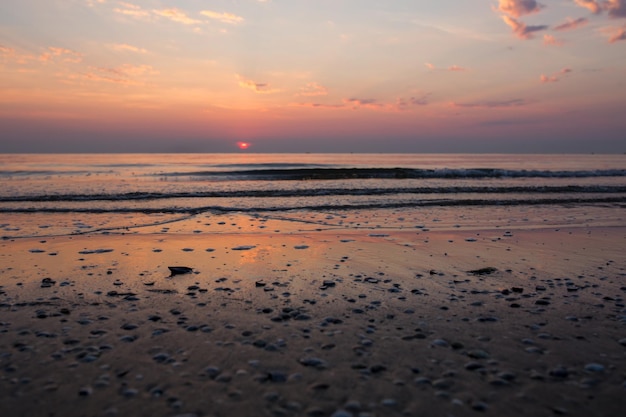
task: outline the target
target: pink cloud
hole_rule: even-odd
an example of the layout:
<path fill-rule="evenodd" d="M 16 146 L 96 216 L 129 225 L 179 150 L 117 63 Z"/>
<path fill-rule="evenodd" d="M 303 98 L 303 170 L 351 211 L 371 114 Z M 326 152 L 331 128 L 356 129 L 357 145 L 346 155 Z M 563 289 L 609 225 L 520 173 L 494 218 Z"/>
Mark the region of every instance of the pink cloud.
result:
<path fill-rule="evenodd" d="M 4 55 L 13 55 L 15 52 L 16 51 L 12 48 L 7 47 L 3 45 L 0 45 L 0 53 Z"/>
<path fill-rule="evenodd" d="M 588 19 L 584 18 L 573 19 L 571 18 L 567 18 L 566 22 L 563 23 L 554 27 L 553 29 L 557 31 L 571 30 L 579 28 L 584 26 L 588 24 Z"/>
<path fill-rule="evenodd" d="M 151 15 L 148 11 L 141 9 L 141 7 L 137 5 L 125 2 L 119 2 L 121 8 L 114 8 L 113 11 L 119 14 L 132 17 L 138 19 L 147 18 Z"/>
<path fill-rule="evenodd" d="M 385 105 L 380 103 L 375 99 L 368 99 L 352 98 L 342 100 L 345 104 L 350 106 L 355 110 L 362 107 L 367 108 L 379 109 L 385 107 Z"/>
<path fill-rule="evenodd" d="M 222 13 L 206 10 L 200 12 L 200 14 L 207 17 L 211 19 L 217 20 L 223 23 L 232 24 L 236 24 L 240 23 L 244 21 L 243 17 L 230 13 Z"/>
<path fill-rule="evenodd" d="M 429 70 L 434 71 L 443 71 L 460 72 L 469 70 L 467 68 L 456 65 L 452 65 L 446 68 L 439 68 L 434 65 L 434 64 L 430 63 L 426 63 L 425 65 Z"/>
<path fill-rule="evenodd" d="M 39 60 L 42 62 L 49 62 L 55 60 L 55 58 L 60 57 L 63 62 L 74 63 L 81 63 L 83 55 L 82 54 L 68 49 L 55 47 L 49 47 L 47 52 L 40 55 Z"/>
<path fill-rule="evenodd" d="M 448 67 L 448 71 L 457 72 L 461 72 L 469 70 L 467 68 L 456 65 L 451 65 L 453 66 Z"/>
<path fill-rule="evenodd" d="M 269 84 L 256 82 L 252 80 L 244 78 L 237 74 L 236 75 L 238 81 L 238 85 L 243 88 L 249 89 L 259 94 L 269 94 L 278 92 L 281 90 L 272 89 Z"/>
<path fill-rule="evenodd" d="M 622 18 L 626 17 L 626 0 L 608 0 L 603 3 L 603 8 L 608 11 L 609 15 L 614 18 Z"/>
<path fill-rule="evenodd" d="M 576 4 L 589 10 L 593 13 L 597 14 L 598 13 L 602 10 L 602 7 L 598 1 L 594 0 L 575 0 Z"/>
<path fill-rule="evenodd" d="M 112 83 L 126 85 L 140 85 L 144 84 L 136 79 L 140 76 L 159 74 L 151 65 L 135 65 L 125 64 L 116 68 L 100 67 L 91 67 L 89 72 L 82 74 L 83 78 L 91 81 Z"/>
<path fill-rule="evenodd" d="M 547 26 L 543 25 L 539 25 L 529 26 L 524 23 L 517 20 L 512 17 L 503 14 L 502 18 L 506 24 L 510 26 L 514 33 L 521 39 L 530 39 L 533 37 L 533 33 L 547 29 Z"/>
<path fill-rule="evenodd" d="M 407 110 L 414 107 L 423 106 L 429 105 L 429 99 L 432 94 L 430 93 L 426 93 L 421 96 L 417 97 L 413 96 L 407 99 L 405 98 L 399 98 L 396 103 L 396 108 L 399 110 Z"/>
<path fill-rule="evenodd" d="M 519 99 L 515 99 L 496 101 L 482 101 L 462 103 L 454 102 L 450 104 L 454 107 L 471 108 L 506 108 L 519 107 L 527 105 L 528 103 L 526 100 L 518 98 Z"/>
<path fill-rule="evenodd" d="M 306 84 L 306 86 L 300 89 L 300 93 L 297 95 L 304 96 L 324 96 L 328 94 L 328 89 L 325 87 L 313 82 L 311 82 Z"/>
<path fill-rule="evenodd" d="M 194 25 L 202 23 L 202 21 L 189 17 L 186 13 L 178 9 L 174 8 L 169 8 L 171 9 L 153 10 L 153 13 L 159 16 L 172 20 L 172 21 L 186 25 Z"/>
<path fill-rule="evenodd" d="M 149 52 L 146 49 L 133 46 L 134 45 L 124 44 L 112 44 L 108 46 L 113 50 L 119 52 L 132 52 L 134 53 L 145 54 Z"/>
<path fill-rule="evenodd" d="M 622 18 L 626 17 L 626 0 L 605 0 L 601 1 L 595 0 L 575 0 L 576 4 L 589 10 L 596 15 L 602 11 L 607 11 L 610 17 L 617 18 Z"/>
<path fill-rule="evenodd" d="M 536 13 L 540 11 L 544 6 L 538 3 L 534 0 L 499 0 L 498 10 L 506 14 L 515 18 L 525 15 Z"/>
<path fill-rule="evenodd" d="M 546 45 L 557 46 L 561 46 L 563 45 L 563 41 L 556 39 L 554 36 L 545 34 L 543 38 L 544 40 L 543 44 L 544 43 Z"/>
<path fill-rule="evenodd" d="M 345 104 L 334 104 L 314 103 L 298 103 L 292 105 L 303 107 L 319 108 L 324 109 L 331 109 L 346 108 Z"/>
<path fill-rule="evenodd" d="M 608 32 L 610 36 L 609 39 L 609 43 L 614 43 L 620 41 L 626 40 L 626 25 L 625 27 L 617 28 L 609 28 L 609 29 L 605 31 Z"/>
<path fill-rule="evenodd" d="M 543 83 L 552 83 L 557 82 L 564 76 L 572 72 L 572 70 L 568 68 L 565 68 L 551 75 L 547 76 L 543 74 L 540 77 L 540 82 Z"/>
<path fill-rule="evenodd" d="M 360 98 L 347 98 L 342 100 L 342 103 L 329 104 L 316 102 L 312 103 L 302 103 L 292 104 L 295 106 L 315 108 L 326 109 L 336 109 L 353 110 L 366 109 L 376 111 L 390 112 L 399 111 L 406 111 L 415 108 L 429 105 L 429 99 L 432 93 L 427 93 L 420 96 L 413 96 L 409 98 L 398 98 L 395 103 L 383 102 L 379 100 L 370 98 L 366 99 Z"/>

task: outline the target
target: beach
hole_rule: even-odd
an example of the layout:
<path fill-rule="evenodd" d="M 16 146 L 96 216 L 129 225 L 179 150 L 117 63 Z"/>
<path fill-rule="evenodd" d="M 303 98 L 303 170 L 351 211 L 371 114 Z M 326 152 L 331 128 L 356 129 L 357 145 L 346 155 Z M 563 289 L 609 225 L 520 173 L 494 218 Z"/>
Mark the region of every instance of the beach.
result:
<path fill-rule="evenodd" d="M 75 214 L 66 231 L 57 214 L 6 214 L 0 258 L 0 414 L 8 416 L 375 416 L 425 415 L 598 416 L 620 415 L 624 406 L 626 352 L 625 269 L 626 230 L 621 207 L 517 207 L 511 208 L 410 208 L 386 210 L 202 214 L 165 218 L 149 224 L 125 215 L 92 217 Z M 169 266 L 191 267 L 190 273 L 171 274 Z M 76 224 L 90 224 L 84 233 Z M 21 229 L 14 239 L 10 228 Z"/>

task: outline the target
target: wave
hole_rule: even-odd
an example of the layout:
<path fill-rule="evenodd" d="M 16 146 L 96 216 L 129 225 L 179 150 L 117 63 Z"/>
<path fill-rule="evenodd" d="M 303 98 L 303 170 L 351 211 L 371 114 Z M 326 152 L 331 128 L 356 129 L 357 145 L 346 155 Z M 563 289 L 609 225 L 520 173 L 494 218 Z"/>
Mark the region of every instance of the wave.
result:
<path fill-rule="evenodd" d="M 93 207 L 0 207 L 0 213 L 61 213 L 122 214 L 126 213 L 149 214 L 179 214 L 196 215 L 209 212 L 217 213 L 238 212 L 250 213 L 261 212 L 312 211 L 322 211 L 333 210 L 338 211 L 355 210 L 432 207 L 487 206 L 523 206 L 584 204 L 591 205 L 604 204 L 626 206 L 626 196 L 586 198 L 574 197 L 552 198 L 502 199 L 442 199 L 377 202 L 359 202 L 343 204 L 298 204 L 283 206 L 262 205 L 241 207 L 233 206 L 171 207 L 113 207 L 109 208 Z"/>
<path fill-rule="evenodd" d="M 466 186 L 391 188 L 352 188 L 292 189 L 244 190 L 193 192 L 171 192 L 167 193 L 151 192 L 135 192 L 115 194 L 67 194 L 0 196 L 0 203 L 15 202 L 78 202 L 101 201 L 123 201 L 181 199 L 212 198 L 273 198 L 339 196 L 369 196 L 392 195 L 425 194 L 526 194 L 611 194 L 626 193 L 626 186 L 602 186 L 598 185 L 584 186 L 570 185 L 572 186 L 516 186 L 494 187 Z"/>
<path fill-rule="evenodd" d="M 596 177 L 626 177 L 626 169 L 586 170 L 577 170 L 573 171 L 563 170 L 513 170 L 492 168 L 436 169 L 390 168 L 292 168 L 288 169 L 270 168 L 268 169 L 258 169 L 223 171 L 211 171 L 177 172 L 154 174 L 161 176 L 180 176 L 199 177 L 211 179 L 264 180 L 336 180 L 359 179 L 452 179 L 517 178 L 573 178 Z"/>
<path fill-rule="evenodd" d="M 289 163 L 278 162 L 274 163 L 257 163 L 253 164 L 247 163 L 240 163 L 218 164 L 212 165 L 213 167 L 222 168 L 234 168 L 255 167 L 255 173 L 257 169 L 266 168 L 278 169 L 285 168 L 291 169 L 300 168 L 311 169 L 309 168 L 324 169 L 329 169 L 327 168 L 322 168 L 329 166 L 327 165 L 308 163 Z"/>
<path fill-rule="evenodd" d="M 66 175 L 70 176 L 75 175 L 87 175 L 97 173 L 101 171 L 85 170 L 24 170 L 0 170 L 0 177 L 12 177 L 45 176 L 57 176 Z"/>

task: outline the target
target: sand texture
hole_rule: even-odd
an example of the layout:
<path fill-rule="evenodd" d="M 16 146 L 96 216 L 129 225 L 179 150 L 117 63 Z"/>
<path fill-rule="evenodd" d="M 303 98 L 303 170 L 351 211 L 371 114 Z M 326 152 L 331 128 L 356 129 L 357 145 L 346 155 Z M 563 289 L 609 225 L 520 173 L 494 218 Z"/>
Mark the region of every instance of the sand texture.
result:
<path fill-rule="evenodd" d="M 0 240 L 0 416 L 201 416 L 469 416 L 621 416 L 626 406 L 626 269 L 626 227 L 581 226 L 561 227 L 531 225 L 513 228 L 427 228 L 410 220 L 396 219 L 391 227 L 321 227 L 313 222 L 260 218 L 234 214 L 190 219 L 167 225 L 93 233 Z M 192 267 L 192 273 L 170 275 L 169 266 Z"/>

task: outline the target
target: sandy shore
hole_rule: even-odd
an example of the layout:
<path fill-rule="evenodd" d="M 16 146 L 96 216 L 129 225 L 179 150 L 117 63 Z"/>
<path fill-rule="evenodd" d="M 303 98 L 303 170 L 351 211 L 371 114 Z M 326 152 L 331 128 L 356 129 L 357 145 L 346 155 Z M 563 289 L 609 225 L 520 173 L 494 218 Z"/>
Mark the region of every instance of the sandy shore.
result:
<path fill-rule="evenodd" d="M 42 236 L 0 240 L 0 416 L 392 416 L 409 415 L 455 416 L 474 415 L 513 416 L 617 416 L 626 407 L 626 253 L 626 226 L 581 225 L 558 227 L 531 224 L 513 228 L 457 227 L 428 228 L 409 218 L 397 218 L 387 227 L 369 227 L 366 219 L 332 219 L 336 227 L 322 227 L 303 216 L 298 222 L 233 215 L 189 219 L 171 224 L 77 235 Z M 194 273 L 171 276 L 167 266 L 188 266 Z"/>

